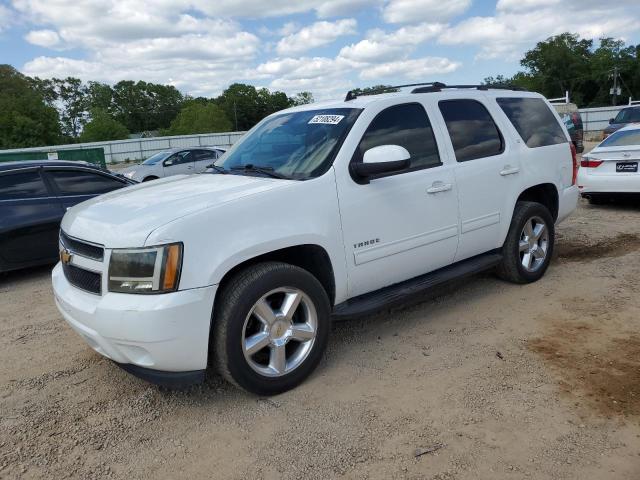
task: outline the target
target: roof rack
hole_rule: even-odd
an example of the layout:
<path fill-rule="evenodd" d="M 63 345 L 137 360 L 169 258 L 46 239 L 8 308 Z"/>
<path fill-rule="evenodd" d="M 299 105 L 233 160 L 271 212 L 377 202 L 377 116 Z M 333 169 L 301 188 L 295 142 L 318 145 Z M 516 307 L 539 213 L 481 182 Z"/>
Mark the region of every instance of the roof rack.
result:
<path fill-rule="evenodd" d="M 357 94 L 355 90 L 350 90 L 345 97 L 345 101 L 350 101 L 362 96 L 374 95 L 396 91 L 401 88 L 418 87 L 413 89 L 410 93 L 424 93 L 439 92 L 445 89 L 466 89 L 487 90 L 494 89 L 520 91 L 527 91 L 526 89 L 518 86 L 505 84 L 503 85 L 447 85 L 441 82 L 428 82 L 426 83 L 406 84 L 404 85 L 390 86 Z"/>

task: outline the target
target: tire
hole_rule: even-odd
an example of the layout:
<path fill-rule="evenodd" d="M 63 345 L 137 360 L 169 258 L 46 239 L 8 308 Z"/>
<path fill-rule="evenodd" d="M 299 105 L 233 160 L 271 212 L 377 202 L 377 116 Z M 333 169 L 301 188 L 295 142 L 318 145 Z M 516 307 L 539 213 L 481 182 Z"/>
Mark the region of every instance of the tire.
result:
<path fill-rule="evenodd" d="M 150 177 L 145 177 L 142 181 L 142 182 L 146 182 L 158 179 L 158 177 L 152 176 L 148 176 Z"/>
<path fill-rule="evenodd" d="M 232 383 L 252 393 L 259 395 L 275 395 L 291 389 L 303 382 L 318 365 L 326 348 L 330 330 L 330 306 L 327 294 L 318 280 L 306 270 L 289 264 L 277 262 L 266 262 L 251 266 L 235 275 L 222 289 L 216 300 L 214 312 L 211 347 L 216 368 L 223 377 Z M 284 307 L 287 301 L 297 305 L 289 309 Z M 245 350 L 250 343 L 256 345 L 254 350 Z"/>
<path fill-rule="evenodd" d="M 536 202 L 523 201 L 517 202 L 509 231 L 502 249 L 503 258 L 497 270 L 498 275 L 503 279 L 515 283 L 522 284 L 534 282 L 540 279 L 546 271 L 552 258 L 555 238 L 554 221 L 548 209 L 543 205 Z M 541 224 L 545 225 L 542 230 L 537 231 Z M 526 233 L 532 232 L 537 238 Z"/>

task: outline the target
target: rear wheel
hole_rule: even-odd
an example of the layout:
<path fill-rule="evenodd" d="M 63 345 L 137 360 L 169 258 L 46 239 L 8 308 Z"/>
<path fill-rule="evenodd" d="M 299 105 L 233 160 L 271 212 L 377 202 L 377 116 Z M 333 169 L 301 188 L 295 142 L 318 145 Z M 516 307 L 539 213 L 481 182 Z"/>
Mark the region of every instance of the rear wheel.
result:
<path fill-rule="evenodd" d="M 270 395 L 281 393 L 297 386 L 316 368 L 326 347 L 330 325 L 330 309 L 328 297 L 319 281 L 307 271 L 292 265 L 276 262 L 269 262 L 252 266 L 240 272 L 227 283 L 216 300 L 212 345 L 217 369 L 229 381 L 255 394 Z"/>
<path fill-rule="evenodd" d="M 498 268 L 498 273 L 501 278 L 516 283 L 528 283 L 536 281 L 542 277 L 548 267 L 553 251 L 555 236 L 553 219 L 548 209 L 542 204 L 535 202 L 517 202 L 509 231 L 502 249 L 503 259 Z"/>

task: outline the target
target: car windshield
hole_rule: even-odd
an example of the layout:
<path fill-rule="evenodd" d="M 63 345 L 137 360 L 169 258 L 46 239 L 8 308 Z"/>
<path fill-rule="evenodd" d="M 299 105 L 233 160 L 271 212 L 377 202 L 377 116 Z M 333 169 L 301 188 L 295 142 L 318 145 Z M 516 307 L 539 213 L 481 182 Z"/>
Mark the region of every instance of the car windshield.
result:
<path fill-rule="evenodd" d="M 615 118 L 614 123 L 623 123 L 640 122 L 640 108 L 625 108 L 619 112 Z"/>
<path fill-rule="evenodd" d="M 167 155 L 171 152 L 165 151 L 154 154 L 153 156 L 152 156 L 148 158 L 141 164 L 145 165 L 152 165 L 156 164 L 168 156 Z"/>
<path fill-rule="evenodd" d="M 599 147 L 609 147 L 632 146 L 640 146 L 640 130 L 624 130 L 622 131 L 618 131 L 612 134 L 602 141 Z"/>
<path fill-rule="evenodd" d="M 246 136 L 232 147 L 215 165 L 235 173 L 264 175 L 271 171 L 276 176 L 296 179 L 305 179 L 319 176 L 328 170 L 343 140 L 360 113 L 361 109 L 339 108 L 284 113 L 266 118 L 249 132 Z"/>

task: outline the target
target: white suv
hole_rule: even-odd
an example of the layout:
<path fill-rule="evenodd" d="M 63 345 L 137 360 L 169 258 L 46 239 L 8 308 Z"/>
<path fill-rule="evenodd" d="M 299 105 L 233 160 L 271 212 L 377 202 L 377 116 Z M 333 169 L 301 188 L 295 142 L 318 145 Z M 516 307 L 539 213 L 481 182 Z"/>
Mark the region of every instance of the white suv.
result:
<path fill-rule="evenodd" d="M 332 319 L 376 312 L 389 303 L 403 302 L 416 292 L 460 276 L 494 268 L 503 279 L 523 284 L 541 279 L 551 260 L 555 226 L 575 209 L 578 197 L 575 152 L 561 120 L 541 95 L 521 91 L 431 83 L 398 87 L 397 91 L 357 97 L 350 91 L 345 100 L 292 108 L 266 117 L 217 162 L 211 174 L 162 179 L 98 197 L 68 210 L 61 225 L 61 260 L 52 273 L 57 306 L 69 324 L 97 351 L 130 372 L 156 383 L 176 386 L 202 380 L 209 364 L 232 382 L 256 394 L 276 394 L 298 385 L 315 369 L 326 347 Z"/>

